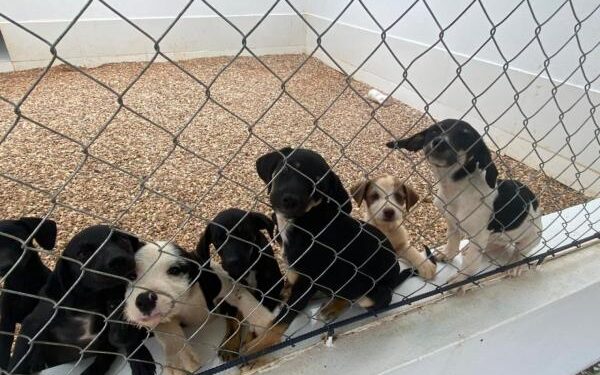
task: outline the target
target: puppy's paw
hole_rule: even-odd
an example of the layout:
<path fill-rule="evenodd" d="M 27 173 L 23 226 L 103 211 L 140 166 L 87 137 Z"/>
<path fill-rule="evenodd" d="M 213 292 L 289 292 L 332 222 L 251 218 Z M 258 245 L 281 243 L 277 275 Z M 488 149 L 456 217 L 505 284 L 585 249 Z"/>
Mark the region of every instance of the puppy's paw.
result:
<path fill-rule="evenodd" d="M 191 347 L 185 347 L 179 355 L 180 361 L 181 362 L 177 364 L 184 369 L 189 373 L 194 373 L 201 368 L 203 364 L 197 355 Z"/>
<path fill-rule="evenodd" d="M 420 276 L 425 279 L 429 280 L 434 278 L 436 274 L 437 268 L 436 264 L 428 260 L 425 261 L 418 265 L 417 269 Z"/>
<path fill-rule="evenodd" d="M 517 277 L 519 276 L 528 269 L 528 266 L 526 265 L 519 265 L 521 266 L 514 267 L 506 271 L 507 276 L 511 278 Z"/>
<path fill-rule="evenodd" d="M 334 299 L 325 304 L 321 307 L 319 315 L 320 315 L 321 319 L 327 322 L 332 321 L 336 319 L 350 306 L 350 302 L 346 300 L 338 298 L 334 298 Z"/>
<path fill-rule="evenodd" d="M 245 354 L 251 354 L 259 352 L 269 347 L 280 343 L 287 326 L 281 325 L 274 325 L 261 334 L 251 341 L 243 348 L 242 352 Z"/>

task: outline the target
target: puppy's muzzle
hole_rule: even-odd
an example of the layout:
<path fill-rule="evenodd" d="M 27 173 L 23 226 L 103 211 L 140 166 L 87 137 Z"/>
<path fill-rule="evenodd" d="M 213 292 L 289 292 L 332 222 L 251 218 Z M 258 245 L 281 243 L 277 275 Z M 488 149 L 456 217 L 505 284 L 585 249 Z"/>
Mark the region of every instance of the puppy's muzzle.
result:
<path fill-rule="evenodd" d="M 156 293 L 151 291 L 147 291 L 138 295 L 135 302 L 136 306 L 142 314 L 147 315 L 151 314 L 155 308 L 158 297 Z"/>
<path fill-rule="evenodd" d="M 382 211 L 383 219 L 387 221 L 393 221 L 395 218 L 395 211 L 392 209 L 387 208 Z"/>

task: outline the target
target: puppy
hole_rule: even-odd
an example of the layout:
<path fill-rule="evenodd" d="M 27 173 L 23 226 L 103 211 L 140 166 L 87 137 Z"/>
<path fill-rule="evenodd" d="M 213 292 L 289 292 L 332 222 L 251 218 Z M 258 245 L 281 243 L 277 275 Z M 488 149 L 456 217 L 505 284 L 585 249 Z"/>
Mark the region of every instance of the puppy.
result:
<path fill-rule="evenodd" d="M 439 182 L 439 188 L 434 203 L 446 218 L 448 227 L 447 242 L 442 252 L 442 259 L 451 260 L 460 252 L 459 245 L 461 238 L 465 237 L 469 239 L 469 243 L 463 250 L 463 268 L 449 282 L 461 281 L 477 272 L 480 268 L 482 255 L 490 256 L 498 252 L 511 252 L 509 264 L 524 256 L 540 242 L 541 214 L 537 198 L 529 188 L 518 181 L 497 179 L 498 172 L 490 153 L 481 136 L 474 128 L 464 121 L 448 119 L 431 126 L 425 130 L 411 137 L 387 143 L 388 147 L 416 152 L 422 149 L 431 169 Z M 511 275 L 516 276 L 521 272 L 522 266 L 509 271 Z"/>
<path fill-rule="evenodd" d="M 218 213 L 208 225 L 201 237 L 196 250 L 202 264 L 210 264 L 210 244 L 214 245 L 221 259 L 221 267 L 232 279 L 242 284 L 251 291 L 255 299 L 254 304 L 257 308 L 261 304 L 271 312 L 281 303 L 281 294 L 284 284 L 283 277 L 276 260 L 268 239 L 259 231 L 266 230 L 273 237 L 274 224 L 267 216 L 257 212 L 249 212 L 235 208 L 231 208 Z M 222 358 L 231 359 L 239 353 L 241 343 L 245 341 L 241 335 L 241 331 L 237 309 L 224 304 L 221 312 L 233 318 L 228 320 L 228 332 L 222 347 Z M 270 322 L 273 316 L 269 313 L 262 321 Z M 253 333 L 266 327 L 250 327 Z M 260 309 L 254 313 L 258 314 L 265 309 Z"/>
<path fill-rule="evenodd" d="M 18 220 L 6 220 L 0 221 L 0 277 L 4 278 L 3 292 L 0 296 L 0 369 L 7 370 L 13 339 L 13 334 L 17 323 L 22 323 L 26 316 L 30 314 L 40 299 L 36 298 L 51 272 L 42 262 L 36 250 L 30 250 L 34 239 L 41 248 L 48 250 L 53 249 L 56 243 L 57 227 L 54 221 L 48 219 L 24 217 Z M 27 295 L 15 294 L 11 292 L 19 292 Z"/>
<path fill-rule="evenodd" d="M 165 353 L 166 365 L 163 374 L 178 374 L 196 371 L 205 364 L 206 359 L 200 358 L 190 344 L 194 337 L 187 337 L 182 326 L 196 335 L 219 306 L 224 301 L 241 311 L 244 316 L 252 316 L 252 311 L 247 308 L 248 298 L 255 299 L 250 292 L 233 284 L 224 272 L 215 271 L 208 265 L 200 264 L 195 254 L 186 252 L 175 244 L 163 242 L 145 244 L 135 255 L 138 277 L 128 289 L 125 305 L 125 315 L 129 321 L 153 330 Z M 251 323 L 264 325 L 268 323 L 251 320 Z"/>
<path fill-rule="evenodd" d="M 411 263 L 418 271 L 419 275 L 426 279 L 432 279 L 436 272 L 436 264 L 429 260 L 426 255 L 411 246 L 409 235 L 403 224 L 403 208 L 407 212 L 418 202 L 419 196 L 415 191 L 397 178 L 387 175 L 354 185 L 351 189 L 351 194 L 359 206 L 366 201 L 366 221 L 374 225 L 385 234 L 392 244 L 397 255 Z"/>
<path fill-rule="evenodd" d="M 108 370 L 115 356 L 105 353 L 119 350 L 109 344 L 105 321 L 107 308 L 106 301 L 123 296 L 124 286 L 130 280 L 135 279 L 135 269 L 134 252 L 139 246 L 139 240 L 131 235 L 120 232 L 105 225 L 96 225 L 87 228 L 75 235 L 67 245 L 45 285 L 40 292 L 41 298 L 29 316 L 23 321 L 21 332 L 17 339 L 14 353 L 10 361 L 10 368 L 16 373 L 32 373 L 46 368 L 73 361 L 85 356 L 97 354 L 93 363 L 85 370 L 83 374 L 102 374 Z"/>
<path fill-rule="evenodd" d="M 251 353 L 259 351 L 280 341 L 285 331 L 294 318 L 316 292 L 320 291 L 332 297 L 331 302 L 320 312 L 324 319 L 335 319 L 349 306 L 355 303 L 369 310 L 376 310 L 390 304 L 395 288 L 411 275 L 412 269 L 401 272 L 392 245 L 383 233 L 373 226 L 350 217 L 352 204 L 349 196 L 337 175 L 331 169 L 323 157 L 312 150 L 285 148 L 262 156 L 256 162 L 258 175 L 267 184 L 270 201 L 277 217 L 279 234 L 282 239 L 284 252 L 290 268 L 295 274 L 289 298 L 274 321 L 272 327 L 247 345 L 246 351 Z"/>

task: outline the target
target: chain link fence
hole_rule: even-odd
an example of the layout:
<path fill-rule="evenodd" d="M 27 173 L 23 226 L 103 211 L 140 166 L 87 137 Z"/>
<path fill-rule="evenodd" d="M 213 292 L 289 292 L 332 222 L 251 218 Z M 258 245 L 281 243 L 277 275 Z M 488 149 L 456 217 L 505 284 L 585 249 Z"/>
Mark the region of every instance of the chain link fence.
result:
<path fill-rule="evenodd" d="M 239 50 L 233 56 L 177 61 L 161 47 L 195 1 L 188 1 L 159 36 L 152 36 L 110 1 L 88 0 L 57 38 L 50 40 L 8 14 L 0 13 L 1 19 L 46 46 L 52 57 L 43 69 L 11 73 L 0 78 L 3 121 L 0 144 L 4 215 L 1 227 L 2 317 L 3 372 L 13 374 L 96 358 L 88 373 L 104 373 L 118 358 L 135 373 L 173 373 L 174 369 L 210 374 L 253 363 L 271 352 L 339 331 L 384 314 L 505 273 L 514 274 L 598 238 L 597 178 L 579 178 L 594 171 L 600 155 L 600 128 L 596 122 L 597 78 L 587 69 L 599 43 L 582 42 L 582 32 L 598 15 L 599 4 L 582 14 L 575 1 L 560 2 L 542 19 L 531 1 L 519 1 L 500 19 L 489 14 L 485 1 L 471 1 L 449 22 L 442 22 L 428 0 L 407 1 L 403 12 L 384 25 L 364 1 L 348 1 L 324 27 L 316 27 L 307 14 L 291 1 L 274 1 L 252 27 L 240 27 L 214 3 L 200 2 L 240 37 Z M 153 44 L 154 52 L 144 63 L 111 64 L 92 69 L 82 68 L 61 55 L 60 47 L 92 4 L 101 6 Z M 278 6 L 284 6 L 303 23 L 311 47 L 303 55 L 265 56 L 253 52 L 252 39 Z M 350 9 L 359 9 L 376 27 L 379 40 L 358 64 L 350 66 L 338 57 L 326 40 Z M 438 28 L 439 39 L 408 60 L 391 42 L 393 29 L 410 18 L 419 6 Z M 455 55 L 445 36 L 475 7 L 484 14 L 490 35 L 467 57 Z M 432 50 L 445 55 L 456 65 L 439 92 L 425 95 L 410 74 Z M 387 94 L 378 93 L 355 77 L 384 50 L 402 74 Z M 529 42 L 508 54 L 496 37 L 506 21 L 523 11 L 535 25 Z M 483 49 L 494 48 L 502 62 L 498 75 L 474 89 L 464 73 Z M 442 122 L 430 109 L 458 83 L 469 101 L 456 120 Z M 548 49 L 541 31 L 564 11 L 573 18 L 573 31 L 558 48 Z M 514 61 L 536 49 L 540 69 L 526 82 L 516 81 L 511 73 Z M 513 93 L 511 103 L 491 118 L 482 107 L 492 89 L 503 84 Z M 566 50 L 576 53 L 577 68 L 553 79 L 552 63 Z M 533 112 L 522 100 L 542 79 L 552 87 Z M 521 128 L 500 143 L 493 134 L 516 110 Z M 579 95 L 568 103 L 560 97 L 572 76 L 584 80 Z M 553 108 L 555 118 L 542 132 L 529 126 L 546 109 Z M 564 143 L 551 153 L 540 144 L 558 130 Z M 420 103 L 412 108 L 392 98 L 408 89 Z M 514 159 L 511 145 L 521 139 L 532 140 Z M 569 155 L 563 169 L 547 168 L 564 154 Z M 327 166 L 318 157 L 297 148 L 312 149 L 325 157 Z M 565 174 L 573 177 L 569 186 L 555 181 Z M 530 188 L 496 179 L 517 179 Z M 225 333 L 212 338 L 213 324 Z M 505 234 L 502 247 L 492 239 Z M 520 162 L 533 159 L 536 170 Z"/>

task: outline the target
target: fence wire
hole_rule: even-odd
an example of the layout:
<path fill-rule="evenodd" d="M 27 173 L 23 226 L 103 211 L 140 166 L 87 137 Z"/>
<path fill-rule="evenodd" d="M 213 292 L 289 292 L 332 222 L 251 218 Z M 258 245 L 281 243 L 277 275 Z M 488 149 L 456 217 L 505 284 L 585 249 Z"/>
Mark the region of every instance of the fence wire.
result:
<path fill-rule="evenodd" d="M 543 20 L 529 0 L 521 0 L 501 20 L 494 21 L 484 1 L 471 1 L 445 26 L 427 0 L 414 0 L 386 27 L 363 0 L 349 1 L 321 32 L 309 20 L 290 0 L 276 0 L 247 32 L 209 1 L 200 1 L 241 39 L 239 50 L 209 78 L 200 77 L 184 61 L 175 61 L 160 46 L 195 1 L 188 1 L 160 36 L 154 37 L 108 2 L 96 1 L 151 42 L 155 51 L 123 89 L 109 84 L 59 54 L 60 44 L 95 1 L 88 0 L 57 38 L 50 41 L 9 14 L 0 13 L 1 18 L 46 45 L 52 58 L 17 100 L 0 94 L 0 100 L 14 112 L 14 118 L 1 134 L 0 147 L 17 134 L 24 123 L 40 128 L 77 149 L 79 161 L 53 189 L 0 169 L 0 178 L 45 197 L 45 213 L 38 218 L 5 217 L 0 224 L 2 295 L 0 337 L 5 353 L 0 358 L 3 373 L 29 373 L 71 361 L 77 365 L 90 356 L 96 358 L 87 373 L 104 373 L 117 357 L 136 374 L 188 372 L 210 374 L 251 363 L 275 351 L 324 334 L 329 337 L 351 324 L 479 282 L 492 276 L 538 266 L 547 259 L 599 238 L 597 205 L 586 204 L 598 179 L 588 182 L 580 178 L 600 160 L 600 135 L 592 86 L 599 78 L 586 71 L 585 62 L 600 44 L 600 40 L 586 50 L 581 40 L 582 27 L 593 20 L 600 4 L 586 14 L 579 14 L 572 0 L 563 1 Z M 35 92 L 58 65 L 62 64 L 107 92 L 116 106 L 88 139 L 82 140 L 32 116 L 26 108 Z M 127 97 L 160 60 L 192 81 L 202 97 L 190 115 L 173 129 L 128 103 Z M 576 177 L 569 188 L 582 199 L 577 212 L 560 212 L 541 220 L 540 199 L 560 200 L 551 185 L 535 186 L 536 200 L 525 197 L 519 184 L 499 207 L 495 198 L 505 185 L 499 181 L 486 188 L 492 167 L 500 170 L 499 178 L 519 179 L 512 162 L 506 162 L 507 146 L 524 136 L 533 140 L 521 161 L 534 157 L 542 176 L 557 179 L 570 172 Z M 302 21 L 314 46 L 286 76 L 250 48 L 250 39 L 279 6 L 285 5 Z M 166 149 L 145 173 L 137 173 L 93 150 L 122 114 L 132 115 L 169 140 L 160 145 Z M 137 184 L 133 198 L 114 216 L 103 215 L 61 199 L 91 161 L 131 179 Z M 276 94 L 251 120 L 215 95 L 217 84 L 247 55 L 280 85 Z M 312 124 L 292 148 L 311 148 L 311 137 L 320 133 L 340 154 L 328 160 L 327 170 L 300 150 L 283 150 L 257 130 L 283 101 L 291 101 Z M 245 136 L 229 155 L 218 162 L 182 141 L 187 130 L 214 106 L 244 126 Z M 352 6 L 361 8 L 380 34 L 379 42 L 352 71 L 323 42 Z M 215 170 L 216 176 L 191 203 L 152 184 L 153 179 L 179 151 Z M 291 88 L 292 81 L 317 58 L 326 60 L 345 76 L 344 85 L 321 110 L 316 110 Z M 180 209 L 186 217 L 163 238 L 151 238 L 121 225 L 149 193 Z M 423 6 L 439 31 L 439 38 L 409 61 L 389 43 L 392 29 L 408 19 L 417 5 Z M 383 50 L 402 70 L 402 78 L 378 103 L 366 98 L 363 85 L 353 78 Z M 439 93 L 426 97 L 410 75 L 411 70 L 433 49 L 443 51 L 455 65 L 455 73 Z M 465 59 L 453 52 L 444 37 L 469 11 L 478 8 L 489 25 L 489 37 Z M 410 177 L 424 180 L 434 205 L 427 207 L 448 230 L 443 242 L 433 242 L 424 232 L 408 237 L 407 229 L 420 227 L 414 211 L 407 211 L 411 203 Z M 342 139 L 323 122 L 348 94 L 370 109 L 368 119 Z M 410 90 L 422 102 L 420 114 L 400 133 L 381 117 L 386 105 L 401 88 Z M 462 73 L 484 48 L 493 48 L 502 60 L 501 72 L 484 89 L 472 89 Z M 515 13 L 526 11 L 536 26 L 531 40 L 510 56 L 495 35 Z M 432 125 L 430 133 L 418 133 L 440 120 L 429 111 L 456 83 L 467 91 L 471 104 L 458 120 Z M 367 167 L 353 158 L 352 149 L 366 129 L 374 128 L 389 141 L 399 140 L 391 151 L 382 143 Z M 227 182 L 245 194 L 251 211 L 233 210 L 223 204 L 214 218 L 205 208 L 215 191 Z M 547 24 L 567 10 L 575 21 L 572 34 L 552 53 L 539 35 Z M 53 220 L 60 210 L 107 227 L 96 226 L 68 234 L 72 241 L 55 253 L 57 229 Z M 264 170 L 257 171 L 266 184 L 257 190 L 244 172 L 236 176 L 236 162 L 248 156 L 250 142 L 258 142 L 263 150 Z M 516 60 L 534 48 L 542 52 L 541 69 L 526 83 L 516 82 L 509 72 Z M 507 82 L 514 94 L 512 103 L 492 119 L 479 102 L 501 82 Z M 562 51 L 575 45 L 579 54 L 577 67 L 559 81 L 548 67 Z M 507 113 L 517 110 L 523 126 L 503 147 L 490 130 L 501 125 Z M 552 86 L 549 96 L 533 113 L 520 99 L 542 77 Z M 336 172 L 344 162 L 353 166 L 363 176 L 352 189 L 335 190 Z M 584 78 L 582 93 L 567 107 L 558 98 L 559 92 L 575 74 Z M 400 158 L 408 167 L 392 182 L 377 179 L 377 169 L 388 160 Z M 528 127 L 548 107 L 556 107 L 556 119 L 542 135 Z M 173 245 L 180 236 L 193 230 L 193 221 L 201 222 L 203 232 L 190 234 L 200 242 L 194 252 Z M 539 144 L 558 128 L 566 134 L 561 150 L 550 153 Z M 216 320 L 226 325 L 225 338 L 206 342 L 206 331 Z M 565 151 L 571 158 L 562 171 L 549 173 L 547 165 Z M 574 144 L 573 138 L 591 122 L 594 135 L 585 145 Z M 396 277 L 419 277 L 419 286 L 411 289 L 386 280 Z M 504 233 L 506 245 L 495 255 L 489 233 Z M 565 119 L 583 102 L 590 114 L 578 122 Z M 483 132 L 470 133 L 461 120 L 475 117 L 479 117 Z M 151 339 L 159 342 L 163 355 L 160 360 L 144 349 Z M 351 212 L 352 201 L 362 208 L 369 224 L 357 224 L 357 211 Z M 477 159 L 484 140 L 490 148 L 487 161 Z M 356 246 L 374 246 L 372 253 L 354 256 Z M 595 150 L 593 162 L 584 164 L 580 156 L 587 150 Z M 422 134 L 420 147 L 409 142 L 414 134 Z M 552 226 L 563 228 L 552 235 L 542 231 Z M 526 205 L 526 212 L 514 212 L 513 205 Z M 495 232 L 490 229 L 495 218 L 502 222 Z M 465 146 L 461 141 L 473 135 L 473 141 Z M 567 224 L 581 219 L 578 229 Z M 25 278 L 35 272 L 36 281 Z M 424 148 L 426 154 L 411 155 Z M 461 239 L 469 242 L 459 249 Z M 451 163 L 464 165 L 455 170 Z M 463 262 L 454 259 L 460 252 Z"/>

